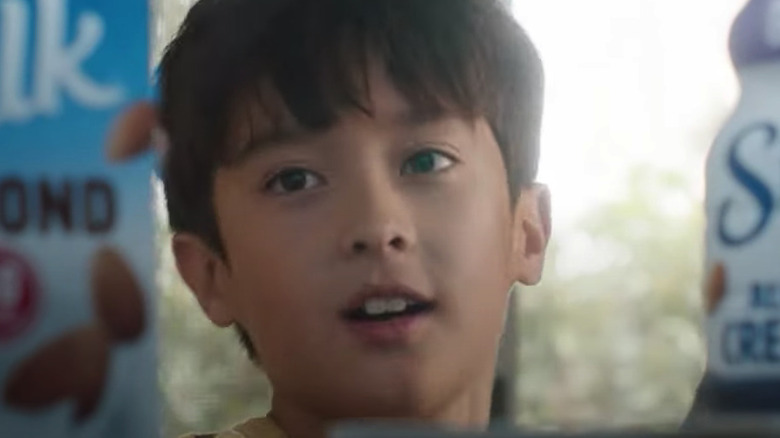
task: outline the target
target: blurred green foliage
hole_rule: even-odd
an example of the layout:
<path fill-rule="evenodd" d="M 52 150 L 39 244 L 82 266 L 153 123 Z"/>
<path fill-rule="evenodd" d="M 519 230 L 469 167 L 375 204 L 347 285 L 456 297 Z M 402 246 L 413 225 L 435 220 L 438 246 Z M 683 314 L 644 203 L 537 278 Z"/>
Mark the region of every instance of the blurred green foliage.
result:
<path fill-rule="evenodd" d="M 631 172 L 624 197 L 608 204 L 595 206 L 579 226 L 553 241 L 542 284 L 524 291 L 519 302 L 520 319 L 518 418 L 522 424 L 568 427 L 676 424 L 685 416 L 704 366 L 699 288 L 699 274 L 702 255 L 703 219 L 697 199 L 686 179 L 668 171 L 638 166 Z M 665 205 L 675 199 L 678 206 Z"/>

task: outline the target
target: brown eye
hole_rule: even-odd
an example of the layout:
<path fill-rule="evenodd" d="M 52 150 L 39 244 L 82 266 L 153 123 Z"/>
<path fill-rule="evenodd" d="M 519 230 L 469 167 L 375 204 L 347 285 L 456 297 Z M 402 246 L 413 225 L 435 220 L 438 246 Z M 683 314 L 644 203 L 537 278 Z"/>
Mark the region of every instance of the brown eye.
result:
<path fill-rule="evenodd" d="M 318 175 L 308 170 L 299 168 L 282 170 L 269 180 L 265 187 L 269 191 L 276 194 L 288 194 L 310 189 L 317 187 L 323 183 L 323 179 Z"/>

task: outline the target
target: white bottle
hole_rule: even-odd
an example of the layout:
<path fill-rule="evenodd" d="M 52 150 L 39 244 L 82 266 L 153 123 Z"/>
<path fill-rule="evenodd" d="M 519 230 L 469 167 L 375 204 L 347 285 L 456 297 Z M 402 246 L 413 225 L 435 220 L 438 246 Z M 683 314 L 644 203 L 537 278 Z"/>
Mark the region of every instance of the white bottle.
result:
<path fill-rule="evenodd" d="M 750 413 L 780 411 L 780 0 L 751 0 L 735 21 L 730 38 L 731 55 L 741 83 L 742 94 L 735 111 L 723 128 L 711 149 L 707 162 L 706 177 L 706 212 L 707 216 L 706 249 L 707 297 L 709 312 L 707 320 L 708 355 L 707 404 L 715 411 Z"/>

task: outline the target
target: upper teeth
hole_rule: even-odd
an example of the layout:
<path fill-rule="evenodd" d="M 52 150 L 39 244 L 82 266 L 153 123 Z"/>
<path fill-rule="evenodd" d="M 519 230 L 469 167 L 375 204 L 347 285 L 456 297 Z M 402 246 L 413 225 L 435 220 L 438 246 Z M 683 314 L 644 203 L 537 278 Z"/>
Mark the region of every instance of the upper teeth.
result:
<path fill-rule="evenodd" d="M 363 305 L 363 310 L 369 315 L 380 315 L 386 313 L 396 313 L 403 312 L 409 303 L 405 298 L 369 298 Z"/>

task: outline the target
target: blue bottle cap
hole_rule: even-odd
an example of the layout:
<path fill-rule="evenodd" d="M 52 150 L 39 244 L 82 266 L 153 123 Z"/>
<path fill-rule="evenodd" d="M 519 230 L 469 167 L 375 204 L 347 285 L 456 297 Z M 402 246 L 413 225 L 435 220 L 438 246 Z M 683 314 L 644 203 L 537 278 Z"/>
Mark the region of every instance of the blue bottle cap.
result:
<path fill-rule="evenodd" d="M 747 5 L 738 16 L 732 27 L 730 37 L 730 49 L 732 61 L 737 68 L 769 62 L 780 61 L 780 0 L 750 0 Z"/>

